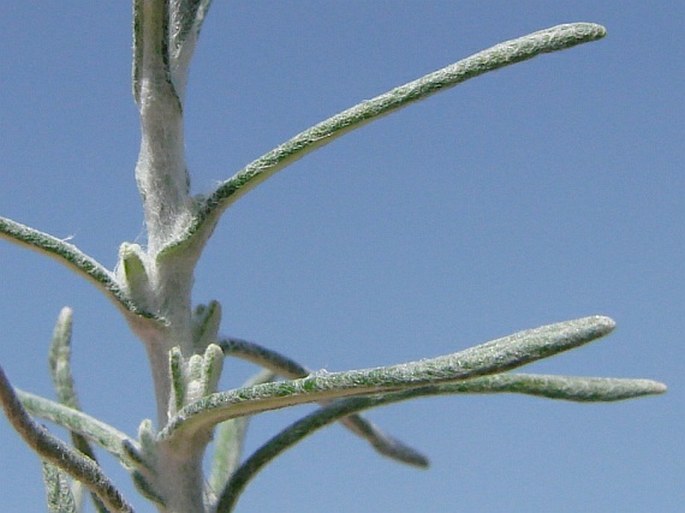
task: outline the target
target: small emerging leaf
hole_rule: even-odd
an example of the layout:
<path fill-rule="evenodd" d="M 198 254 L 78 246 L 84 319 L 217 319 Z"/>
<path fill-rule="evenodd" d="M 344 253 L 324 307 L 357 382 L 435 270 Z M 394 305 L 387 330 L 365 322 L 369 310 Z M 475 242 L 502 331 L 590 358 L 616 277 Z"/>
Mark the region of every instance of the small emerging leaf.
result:
<path fill-rule="evenodd" d="M 145 264 L 145 255 L 143 250 L 138 244 L 122 243 L 119 250 L 119 263 L 117 268 L 120 280 L 124 283 L 127 288 L 129 296 L 138 304 L 145 308 L 149 308 L 149 298 L 151 294 L 150 282 Z"/>
<path fill-rule="evenodd" d="M 169 400 L 169 414 L 179 411 L 184 405 L 187 391 L 186 388 L 186 378 L 182 353 L 178 347 L 174 347 L 169 353 L 169 369 L 171 384 L 171 396 Z"/>
<path fill-rule="evenodd" d="M 197 353 L 204 352 L 207 347 L 210 343 L 216 343 L 218 336 L 218 332 L 221 320 L 221 305 L 216 301 L 212 301 L 207 305 L 198 305 L 195 310 L 193 317 L 193 328 L 192 332 L 193 340 L 193 345 Z"/>
<path fill-rule="evenodd" d="M 209 482 L 209 488 L 213 495 L 223 489 L 231 476 L 239 466 L 242 456 L 243 444 L 250 417 L 246 416 L 222 422 L 217 428 L 215 438 L 215 447 Z M 251 386 L 272 381 L 276 376 L 273 372 L 265 370 L 260 372 L 247 381 L 243 386 Z"/>
<path fill-rule="evenodd" d="M 205 352 L 203 360 L 201 383 L 203 396 L 216 392 L 223 367 L 224 357 L 222 349 L 217 344 L 210 344 Z"/>
<path fill-rule="evenodd" d="M 73 319 L 73 313 L 70 308 L 66 307 L 61 310 L 55 326 L 49 353 L 49 365 L 54 385 L 56 389 L 59 402 L 71 408 L 79 409 L 78 402 L 75 394 L 72 375 L 70 370 L 71 342 Z"/>
<path fill-rule="evenodd" d="M 49 513 L 77 513 L 76 503 L 68 482 L 67 475 L 54 465 L 46 461 L 42 461 L 43 477 L 46 490 L 47 500 L 47 504 Z"/>
<path fill-rule="evenodd" d="M 191 356 L 188 360 L 187 365 L 187 379 L 189 382 L 194 381 L 200 381 L 202 377 L 203 363 L 203 359 L 202 355 L 195 354 Z"/>

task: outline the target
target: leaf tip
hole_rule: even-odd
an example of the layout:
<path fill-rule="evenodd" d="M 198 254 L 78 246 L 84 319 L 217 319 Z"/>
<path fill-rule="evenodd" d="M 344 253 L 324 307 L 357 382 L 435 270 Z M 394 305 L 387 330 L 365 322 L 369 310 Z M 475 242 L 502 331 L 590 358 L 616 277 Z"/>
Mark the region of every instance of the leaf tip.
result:
<path fill-rule="evenodd" d="M 610 317 L 601 315 L 594 316 L 595 321 L 598 329 L 605 331 L 608 333 L 614 330 L 616 326 L 616 322 Z"/>
<path fill-rule="evenodd" d="M 659 382 L 654 381 L 652 385 L 652 393 L 655 394 L 662 394 L 667 392 L 668 388 L 666 384 Z"/>

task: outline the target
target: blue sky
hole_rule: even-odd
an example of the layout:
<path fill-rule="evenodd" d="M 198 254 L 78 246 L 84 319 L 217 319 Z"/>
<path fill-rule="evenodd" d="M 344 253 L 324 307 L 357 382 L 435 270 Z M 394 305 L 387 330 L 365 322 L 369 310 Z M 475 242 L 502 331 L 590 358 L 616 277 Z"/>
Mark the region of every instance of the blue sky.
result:
<path fill-rule="evenodd" d="M 277 2 L 216 1 L 209 13 L 192 68 L 185 112 L 187 155 L 195 192 L 203 192 L 295 133 L 345 108 L 506 39 L 564 22 L 593 20 L 608 27 L 605 40 L 532 60 L 476 79 L 354 132 L 291 166 L 240 200 L 226 213 L 197 268 L 195 301 L 221 300 L 224 310 L 223 332 L 263 343 L 316 369 L 341 370 L 389 364 L 444 354 L 522 329 L 597 313 L 613 316 L 619 327 L 609 338 L 525 369 L 545 373 L 654 378 L 670 385 L 666 396 L 608 405 L 582 405 L 511 396 L 433 398 L 369 412 L 371 420 L 430 455 L 433 464 L 428 472 L 405 468 L 379 456 L 339 426 L 319 432 L 277 460 L 252 482 L 236 511 L 365 512 L 523 511 L 534 512 L 677 512 L 685 501 L 685 412 L 683 168 L 683 6 L 675 2 L 654 7 L 644 2 L 433 2 L 429 1 Z M 0 214 L 72 241 L 111 268 L 121 241 L 144 241 L 142 213 L 133 175 L 140 131 L 130 91 L 130 5 L 125 2 L 31 2 L 0 3 Z M 46 354 L 53 323 L 62 305 L 75 309 L 74 370 L 84 410 L 133 435 L 141 419 L 155 415 L 145 352 L 115 309 L 90 285 L 46 257 L 1 242 L 0 361 L 17 387 L 52 397 Z M 0 424 L 0 511 L 45 511 L 38 461 L 3 420 Z M 248 451 L 310 409 L 304 408 L 255 418 L 248 442 Z M 104 453 L 102 462 L 142 512 L 153 508 L 136 498 L 126 474 Z M 228 362 L 222 387 L 235 387 L 254 370 L 244 363 Z"/>

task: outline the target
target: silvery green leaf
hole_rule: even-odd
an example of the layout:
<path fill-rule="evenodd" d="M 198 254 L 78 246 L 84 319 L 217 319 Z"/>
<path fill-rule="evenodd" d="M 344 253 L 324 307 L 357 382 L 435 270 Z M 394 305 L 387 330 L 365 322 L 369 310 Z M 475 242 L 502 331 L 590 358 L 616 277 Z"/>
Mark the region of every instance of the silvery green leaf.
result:
<path fill-rule="evenodd" d="M 422 468 L 429 466 L 429 460 L 420 452 L 394 437 L 384 432 L 376 425 L 359 415 L 353 414 L 341 418 L 340 422 L 357 435 L 367 440 L 379 453 L 403 463 Z M 306 377 L 310 373 L 308 369 L 286 356 L 255 343 L 232 337 L 220 340 L 220 345 L 227 356 L 232 355 L 239 357 L 271 370 L 281 376 L 291 379 Z M 318 404 L 324 405 L 329 404 L 325 401 Z"/>
<path fill-rule="evenodd" d="M 153 314 L 144 310 L 131 299 L 111 271 L 72 244 L 66 241 L 4 217 L 0 217 L 0 236 L 28 248 L 42 253 L 55 259 L 92 283 L 108 297 L 126 314 L 130 314 L 151 320 L 160 320 Z"/>
<path fill-rule="evenodd" d="M 49 354 L 49 365 L 59 401 L 66 406 L 76 410 L 80 409 L 71 372 L 71 364 L 70 360 L 71 350 L 72 320 L 72 311 L 68 308 L 62 308 L 53 332 L 53 336 Z M 76 432 L 72 431 L 71 436 L 74 447 L 95 462 L 98 462 L 94 451 L 87 438 Z M 105 506 L 96 494 L 90 493 L 91 498 L 96 509 L 100 513 L 107 513 Z"/>
<path fill-rule="evenodd" d="M 330 143 L 345 134 L 391 113 L 485 73 L 547 53 L 561 50 L 600 39 L 606 35 L 605 27 L 592 23 L 573 23 L 559 25 L 498 44 L 448 66 L 358 104 L 327 119 L 298 134 L 255 160 L 230 178 L 222 183 L 207 198 L 200 198 L 194 218 L 184 231 L 167 243 L 162 252 L 173 251 L 176 246 L 188 245 L 191 238 L 208 239 L 222 214 L 227 207 L 266 179 L 308 154 Z"/>
<path fill-rule="evenodd" d="M 219 302 L 215 301 L 211 301 L 206 305 L 198 305 L 193 314 L 193 324 L 192 328 L 193 344 L 196 352 L 200 353 L 204 351 L 210 343 L 215 343 L 218 338 L 218 332 L 221 320 L 221 306 Z"/>
<path fill-rule="evenodd" d="M 125 285 L 129 296 L 138 304 L 147 309 L 151 307 L 150 300 L 152 295 L 150 282 L 145 262 L 147 257 L 143 249 L 137 244 L 125 242 L 121 244 L 119 251 L 119 261 L 116 270 L 120 282 Z"/>
<path fill-rule="evenodd" d="M 184 406 L 187 392 L 187 379 L 184 359 L 180 349 L 174 346 L 169 353 L 169 373 L 171 385 L 171 396 L 169 400 L 169 415 L 171 415 L 179 410 Z"/>
<path fill-rule="evenodd" d="M 111 481 L 97 464 L 47 431 L 44 427 L 36 423 L 32 418 L 0 366 L 0 402 L 11 425 L 28 445 L 32 449 L 44 460 L 52 464 L 81 482 L 93 493 L 98 497 L 111 512 L 124 513 L 133 513 L 132 508 Z"/>
<path fill-rule="evenodd" d="M 169 53 L 170 71 L 177 93 L 183 98 L 186 86 L 189 65 L 198 39 L 202 24 L 212 0 L 169 0 Z"/>
<path fill-rule="evenodd" d="M 49 513 L 77 513 L 76 503 L 68 481 L 67 475 L 54 465 L 46 461 L 42 461 L 43 478 L 46 490 L 48 509 Z"/>
<path fill-rule="evenodd" d="M 171 440 L 190 436 L 228 419 L 294 405 L 355 396 L 396 392 L 400 390 L 460 381 L 505 371 L 578 347 L 606 335 L 614 329 L 615 323 L 610 318 L 602 316 L 593 316 L 574 320 L 557 323 L 523 331 L 451 354 L 435 358 L 385 367 L 330 373 L 321 370 L 305 378 L 258 385 L 248 388 L 212 394 L 186 406 L 172 418 L 159 434 L 159 440 Z"/>
<path fill-rule="evenodd" d="M 209 344 L 203 356 L 201 376 L 201 381 L 202 395 L 204 396 L 216 392 L 221 373 L 223 368 L 224 356 L 222 349 L 216 344 Z"/>

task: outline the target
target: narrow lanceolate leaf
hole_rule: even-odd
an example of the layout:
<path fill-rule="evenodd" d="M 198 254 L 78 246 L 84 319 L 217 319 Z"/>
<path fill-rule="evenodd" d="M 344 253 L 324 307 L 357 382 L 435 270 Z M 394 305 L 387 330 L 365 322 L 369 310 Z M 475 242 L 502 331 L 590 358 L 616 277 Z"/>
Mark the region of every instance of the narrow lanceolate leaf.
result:
<path fill-rule="evenodd" d="M 212 0 L 169 0 L 169 29 L 168 33 L 169 43 L 169 60 L 171 77 L 178 95 L 183 98 L 187 81 L 188 69 L 199 35 L 202 24 Z"/>
<path fill-rule="evenodd" d="M 348 132 L 395 111 L 482 74 L 547 53 L 565 49 L 602 38 L 606 32 L 603 26 L 590 23 L 573 23 L 553 27 L 518 38 L 501 43 L 458 62 L 391 90 L 370 100 L 364 101 L 304 131 L 257 159 L 218 187 L 210 196 L 200 202 L 195 218 L 183 234 L 170 243 L 166 250 L 171 250 L 174 246 L 186 243 L 193 237 L 208 238 L 223 210 L 231 203 L 266 179 L 308 153 L 325 145 Z"/>
<path fill-rule="evenodd" d="M 224 358 L 222 350 L 217 344 L 210 344 L 207 348 L 204 354 L 203 359 L 201 375 L 201 381 L 202 395 L 207 395 L 216 392 L 223 367 Z"/>
<path fill-rule="evenodd" d="M 420 467 L 427 467 L 429 463 L 428 459 L 418 451 L 383 431 L 371 422 L 358 415 L 352 414 L 341 419 L 341 423 L 354 433 L 368 441 L 379 453 L 403 463 Z M 308 369 L 291 359 L 276 352 L 255 343 L 235 338 L 221 339 L 220 344 L 226 355 L 234 355 L 252 362 L 265 368 L 270 369 L 284 377 L 292 379 L 303 378 L 311 373 Z M 325 401 L 319 404 L 327 404 Z"/>
<path fill-rule="evenodd" d="M 118 279 L 126 289 L 128 296 L 132 298 L 139 305 L 143 308 L 150 310 L 150 301 L 152 294 L 151 286 L 145 262 L 146 256 L 143 249 L 137 244 L 125 242 L 121 244 L 119 251 L 119 259 L 116 271 Z"/>
<path fill-rule="evenodd" d="M 55 386 L 59 402 L 64 405 L 79 410 L 78 401 L 74 387 L 70 365 L 71 343 L 73 311 L 66 307 L 61 310 L 54 330 L 49 353 L 49 365 L 53 382 Z"/>
<path fill-rule="evenodd" d="M 178 347 L 173 347 L 169 353 L 169 371 L 171 386 L 171 394 L 169 408 L 169 415 L 174 414 L 180 410 L 184 405 L 187 392 L 187 380 L 183 355 Z"/>
<path fill-rule="evenodd" d="M 70 488 L 67 477 L 60 469 L 50 463 L 43 461 L 42 463 L 44 484 L 46 489 L 47 503 L 49 513 L 77 513 L 77 509 L 75 500 Z"/>
<path fill-rule="evenodd" d="M 192 326 L 193 347 L 197 353 L 204 352 L 208 345 L 217 341 L 218 337 L 218 332 L 221 321 L 221 305 L 216 301 L 212 301 L 207 305 L 198 305 L 193 313 Z"/>
<path fill-rule="evenodd" d="M 112 273 L 98 262 L 81 251 L 75 246 L 53 236 L 0 216 L 0 236 L 14 242 L 44 254 L 53 258 L 92 282 L 121 308 L 127 313 L 129 312 L 139 316 L 154 319 L 154 314 L 144 311 L 129 298 Z"/>
<path fill-rule="evenodd" d="M 238 467 L 242 458 L 242 453 L 245 436 L 250 418 L 246 416 L 226 421 L 218 425 L 214 438 L 214 455 L 212 461 L 209 482 L 208 496 L 214 498 L 210 502 L 215 503 L 217 494 L 224 488 L 230 477 Z M 250 386 L 271 381 L 276 377 L 275 373 L 268 371 L 261 371 L 246 382 L 243 386 Z"/>
<path fill-rule="evenodd" d="M 114 513 L 128 513 L 134 511 L 113 484 L 97 464 L 49 433 L 45 428 L 34 422 L 13 389 L 1 367 L 0 368 L 0 401 L 7 417 L 11 424 L 24 440 L 41 458 L 57 467 L 82 483 L 92 492 L 96 494 L 109 510 Z"/>
<path fill-rule="evenodd" d="M 505 374 L 485 376 L 443 385 L 433 385 L 381 395 L 341 399 L 310 414 L 284 429 L 252 454 L 233 474 L 218 498 L 216 513 L 227 513 L 231 511 L 248 482 L 268 463 L 304 438 L 317 430 L 352 414 L 371 408 L 420 397 L 464 393 L 519 393 L 555 399 L 583 402 L 614 401 L 662 393 L 666 390 L 665 385 L 651 380 L 540 375 L 530 374 Z"/>
<path fill-rule="evenodd" d="M 70 358 L 71 354 L 72 312 L 70 308 L 63 308 L 58 318 L 54 331 L 49 353 L 49 365 L 54 385 L 56 389 L 59 402 L 67 407 L 80 410 L 72 375 Z M 93 450 L 88 441 L 84 436 L 72 431 L 71 436 L 74 447 L 92 460 L 97 463 L 97 459 Z M 91 493 L 91 498 L 96 509 L 100 513 L 107 513 L 107 509 L 97 496 Z"/>
<path fill-rule="evenodd" d="M 616 324 L 607 317 L 593 316 L 527 330 L 446 356 L 387 367 L 334 373 L 318 372 L 305 378 L 261 385 L 208 396 L 183 408 L 160 433 L 159 438 L 163 440 L 194 433 L 199 429 L 207 429 L 227 419 L 297 404 L 330 400 L 348 396 L 386 393 L 424 386 L 453 382 L 506 371 L 584 344 L 608 334 Z"/>
<path fill-rule="evenodd" d="M 96 444 L 126 464 L 129 459 L 123 448 L 122 443 L 132 444 L 135 448 L 138 444 L 124 433 L 105 423 L 82 412 L 50 400 L 15 388 L 16 394 L 24 408 L 34 416 L 53 422 L 73 432 L 80 434 L 91 442 Z"/>
<path fill-rule="evenodd" d="M 514 393 L 530 395 L 553 399 L 577 402 L 610 402 L 636 398 L 643 396 L 660 394 L 666 392 L 667 388 L 663 383 L 645 379 L 609 378 L 547 375 L 527 374 L 512 374 L 506 373 L 482 377 L 447 385 L 434 387 L 436 394 L 475 393 Z M 431 389 L 425 392 L 432 394 Z"/>

